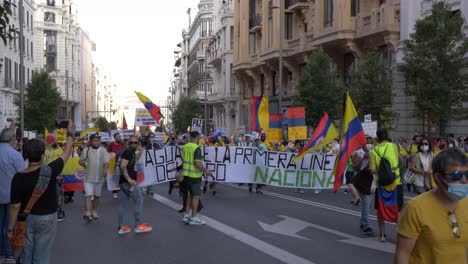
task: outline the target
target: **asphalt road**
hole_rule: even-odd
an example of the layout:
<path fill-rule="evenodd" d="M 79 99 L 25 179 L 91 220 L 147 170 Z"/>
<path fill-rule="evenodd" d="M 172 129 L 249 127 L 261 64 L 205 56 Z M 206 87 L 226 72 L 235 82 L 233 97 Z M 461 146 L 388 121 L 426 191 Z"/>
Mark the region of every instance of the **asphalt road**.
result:
<path fill-rule="evenodd" d="M 396 239 L 396 226 L 387 224 L 387 243 L 380 243 L 376 237 L 369 237 L 359 234 L 359 208 L 350 204 L 351 197 L 341 191 L 335 194 L 328 190 L 317 194 L 307 189 L 305 194 L 295 193 L 293 189 L 283 189 L 266 187 L 264 194 L 248 193 L 246 186 L 228 185 L 219 185 L 217 195 L 213 196 L 209 192 L 202 197 L 205 207 L 200 217 L 208 223 L 204 226 L 188 226 L 181 221 L 182 215 L 175 210 L 181 207 L 177 188 L 170 197 L 167 193 L 168 184 L 162 184 L 155 187 L 156 193 L 153 197 L 145 196 L 143 218 L 144 222 L 153 226 L 153 232 L 145 234 L 132 233 L 122 236 L 117 235 L 117 216 L 118 200 L 112 199 L 110 192 L 105 191 L 99 212 L 101 218 L 89 224 L 82 220 L 84 204 L 82 194 L 75 195 L 75 202 L 66 206 L 66 220 L 60 223 L 53 249 L 51 264 L 110 263 L 114 264 L 141 263 L 149 264 L 158 263 L 231 263 L 235 264 L 262 263 L 302 263 L 307 264 L 360 263 L 391 263 Z M 133 224 L 132 206 L 129 206 L 127 219 L 129 226 Z M 377 231 L 376 212 L 372 209 L 371 224 Z"/>

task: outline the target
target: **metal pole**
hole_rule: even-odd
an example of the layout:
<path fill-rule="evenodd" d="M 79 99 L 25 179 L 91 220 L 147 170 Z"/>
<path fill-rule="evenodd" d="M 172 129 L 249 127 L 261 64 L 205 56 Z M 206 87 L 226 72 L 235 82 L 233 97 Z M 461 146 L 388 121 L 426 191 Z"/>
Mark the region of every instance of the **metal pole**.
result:
<path fill-rule="evenodd" d="M 278 98 L 279 110 L 281 114 L 282 112 L 282 104 L 283 82 L 283 55 L 284 25 L 284 0 L 280 0 L 280 11 L 279 18 L 280 22 L 279 39 L 279 74 L 278 81 L 279 79 L 278 92 Z M 284 139 L 284 128 L 282 125 L 282 135 Z"/>
<path fill-rule="evenodd" d="M 24 49 L 23 34 L 24 19 L 23 6 L 23 0 L 19 0 L 19 25 L 20 29 L 19 31 L 20 61 L 20 66 L 19 64 L 20 72 L 19 84 L 20 92 L 20 126 L 21 134 L 23 137 L 24 133 L 24 72 L 24 52 L 23 47 Z"/>
<path fill-rule="evenodd" d="M 208 101 L 207 92 L 208 85 L 207 74 L 207 50 L 205 50 L 205 57 L 204 66 L 205 70 L 203 76 L 205 79 L 205 105 L 204 103 L 205 121 L 204 132 L 205 138 L 208 134 L 207 132 L 208 120 L 208 116 L 207 99 Z"/>

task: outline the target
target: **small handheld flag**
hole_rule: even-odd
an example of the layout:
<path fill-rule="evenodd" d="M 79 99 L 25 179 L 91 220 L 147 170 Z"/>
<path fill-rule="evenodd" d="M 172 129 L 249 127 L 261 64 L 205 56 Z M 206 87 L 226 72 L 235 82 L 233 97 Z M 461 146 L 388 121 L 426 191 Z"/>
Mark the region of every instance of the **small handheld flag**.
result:
<path fill-rule="evenodd" d="M 125 115 L 123 115 L 122 125 L 122 129 L 126 129 L 124 130 L 128 129 L 128 126 L 126 120 Z"/>
<path fill-rule="evenodd" d="M 139 92 L 135 91 L 135 93 L 139 99 L 144 105 L 145 107 L 151 115 L 156 121 L 158 123 L 159 123 L 161 118 L 165 118 L 164 117 L 162 114 L 160 107 L 159 107 L 155 104 L 147 97 Z"/>

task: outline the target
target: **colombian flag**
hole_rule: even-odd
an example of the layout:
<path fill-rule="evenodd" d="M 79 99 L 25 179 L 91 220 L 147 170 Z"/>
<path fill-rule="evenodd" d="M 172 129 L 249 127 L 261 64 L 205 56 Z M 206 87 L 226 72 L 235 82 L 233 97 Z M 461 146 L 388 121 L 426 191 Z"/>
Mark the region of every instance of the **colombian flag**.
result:
<path fill-rule="evenodd" d="M 79 164 L 79 160 L 78 156 L 73 158 L 69 158 L 65 164 L 62 174 L 64 180 L 63 185 L 63 192 L 78 191 L 83 191 L 84 189 L 83 178 L 84 180 L 84 168 Z"/>
<path fill-rule="evenodd" d="M 337 130 L 332 121 L 329 117 L 326 111 L 323 116 L 315 130 L 310 140 L 306 143 L 304 147 L 298 155 L 298 156 L 294 158 L 294 162 L 301 160 L 305 155 L 323 147 L 334 139 L 339 136 L 338 130 Z"/>
<path fill-rule="evenodd" d="M 139 92 L 135 91 L 135 93 L 139 99 L 144 105 L 145 107 L 151 115 L 156 121 L 158 123 L 159 123 L 161 118 L 165 118 L 164 117 L 162 114 L 160 107 L 159 107 L 152 102 L 149 98 Z"/>
<path fill-rule="evenodd" d="M 125 115 L 123 115 L 122 125 L 122 129 L 126 129 L 124 130 L 128 129 L 128 126 L 126 120 Z"/>
<path fill-rule="evenodd" d="M 347 167 L 349 158 L 351 157 L 352 153 L 366 144 L 366 139 L 365 134 L 358 116 L 352 101 L 350 97 L 348 92 L 346 92 L 346 96 L 345 109 L 343 121 L 342 126 L 342 135 L 340 141 L 340 149 L 337 156 L 334 170 L 335 172 L 334 191 L 336 191 L 341 187 L 342 181 L 342 177 L 344 174 Z"/>
<path fill-rule="evenodd" d="M 251 111 L 251 129 L 254 130 L 258 131 L 261 129 L 265 129 L 266 131 L 269 127 L 269 113 L 268 98 L 264 96 L 254 96 L 252 100 Z"/>
<path fill-rule="evenodd" d="M 288 134 L 289 140 L 302 140 L 307 139 L 307 128 L 305 118 L 305 108 L 303 107 L 292 107 L 287 109 Z"/>
<path fill-rule="evenodd" d="M 282 129 L 283 115 L 281 114 L 270 114 L 269 119 L 269 128 L 267 132 L 268 137 L 267 137 L 269 142 L 282 142 L 283 138 L 282 137 Z"/>
<path fill-rule="evenodd" d="M 376 191 L 378 218 L 379 219 L 389 222 L 397 223 L 398 219 L 398 211 L 397 192 L 396 188 L 391 191 L 388 191 L 383 188 L 377 188 Z"/>

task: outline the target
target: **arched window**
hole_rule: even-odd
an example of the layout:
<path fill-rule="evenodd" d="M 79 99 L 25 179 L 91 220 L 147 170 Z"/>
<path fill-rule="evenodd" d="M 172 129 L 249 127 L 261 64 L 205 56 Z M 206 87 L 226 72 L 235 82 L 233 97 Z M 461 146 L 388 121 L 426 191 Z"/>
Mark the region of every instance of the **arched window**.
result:
<path fill-rule="evenodd" d="M 51 12 L 45 12 L 44 15 L 44 22 L 56 23 L 55 22 L 55 13 Z"/>

